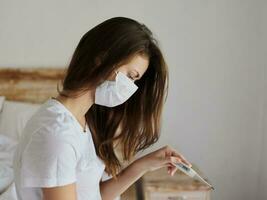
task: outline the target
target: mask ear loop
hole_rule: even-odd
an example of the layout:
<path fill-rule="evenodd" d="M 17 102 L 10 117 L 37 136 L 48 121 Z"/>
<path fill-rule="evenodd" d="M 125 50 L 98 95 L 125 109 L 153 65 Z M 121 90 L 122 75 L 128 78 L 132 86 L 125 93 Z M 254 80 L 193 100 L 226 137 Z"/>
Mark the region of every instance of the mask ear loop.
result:
<path fill-rule="evenodd" d="M 115 77 L 115 82 L 117 79 L 118 73 L 117 69 L 115 72 L 116 76 Z"/>
<path fill-rule="evenodd" d="M 119 71 L 116 70 L 115 72 L 116 76 L 115 79 L 116 81 Z"/>

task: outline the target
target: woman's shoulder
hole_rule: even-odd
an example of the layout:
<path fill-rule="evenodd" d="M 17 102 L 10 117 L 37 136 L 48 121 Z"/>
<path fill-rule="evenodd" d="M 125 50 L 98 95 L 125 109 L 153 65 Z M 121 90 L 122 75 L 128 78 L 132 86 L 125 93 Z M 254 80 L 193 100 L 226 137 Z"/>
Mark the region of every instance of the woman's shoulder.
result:
<path fill-rule="evenodd" d="M 74 136 L 76 132 L 74 126 L 73 121 L 71 117 L 68 112 L 67 112 L 60 106 L 53 101 L 48 100 L 39 108 L 27 123 L 25 127 L 24 131 L 29 132 L 34 132 L 34 136 L 37 137 L 44 137 L 41 139 L 49 139 L 50 137 L 63 138 Z"/>
<path fill-rule="evenodd" d="M 24 132 L 23 139 L 20 144 L 22 146 L 20 156 L 21 154 L 21 169 L 23 172 L 21 178 L 21 185 L 28 187 L 47 187 L 63 185 L 76 181 L 76 166 L 80 157 L 80 153 L 79 142 L 75 133 L 70 117 L 62 109 L 58 109 L 55 105 L 44 103 L 28 122 L 25 127 Z"/>

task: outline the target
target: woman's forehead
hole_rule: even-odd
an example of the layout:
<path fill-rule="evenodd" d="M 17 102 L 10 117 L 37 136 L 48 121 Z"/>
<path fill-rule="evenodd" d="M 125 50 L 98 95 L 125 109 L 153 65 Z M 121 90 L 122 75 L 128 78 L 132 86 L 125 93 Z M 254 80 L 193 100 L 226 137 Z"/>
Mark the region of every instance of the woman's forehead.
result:
<path fill-rule="evenodd" d="M 148 67 L 149 63 L 149 61 L 147 57 L 143 56 L 138 54 L 139 55 L 137 55 L 130 59 L 127 63 L 124 64 L 119 68 L 122 69 L 136 71 L 140 74 L 141 77 L 144 74 Z"/>

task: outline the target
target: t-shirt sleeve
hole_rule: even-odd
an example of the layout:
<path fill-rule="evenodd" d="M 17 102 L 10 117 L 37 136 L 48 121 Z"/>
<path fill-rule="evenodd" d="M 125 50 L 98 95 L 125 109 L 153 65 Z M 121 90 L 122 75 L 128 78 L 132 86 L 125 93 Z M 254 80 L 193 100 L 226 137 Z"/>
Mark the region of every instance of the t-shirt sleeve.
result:
<path fill-rule="evenodd" d="M 33 137 L 23 152 L 22 156 L 21 165 L 21 187 L 48 187 L 61 186 L 75 182 L 76 182 L 76 173 L 77 155 L 73 144 L 68 141 L 55 136 L 51 136 L 47 137 Z"/>

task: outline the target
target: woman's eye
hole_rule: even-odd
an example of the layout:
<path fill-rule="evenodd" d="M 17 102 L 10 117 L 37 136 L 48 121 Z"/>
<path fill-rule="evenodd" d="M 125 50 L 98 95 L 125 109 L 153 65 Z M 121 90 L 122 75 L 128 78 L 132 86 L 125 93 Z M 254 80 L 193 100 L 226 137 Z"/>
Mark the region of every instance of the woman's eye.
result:
<path fill-rule="evenodd" d="M 128 79 L 129 77 L 131 80 L 135 80 L 134 79 L 132 76 L 128 75 Z"/>

